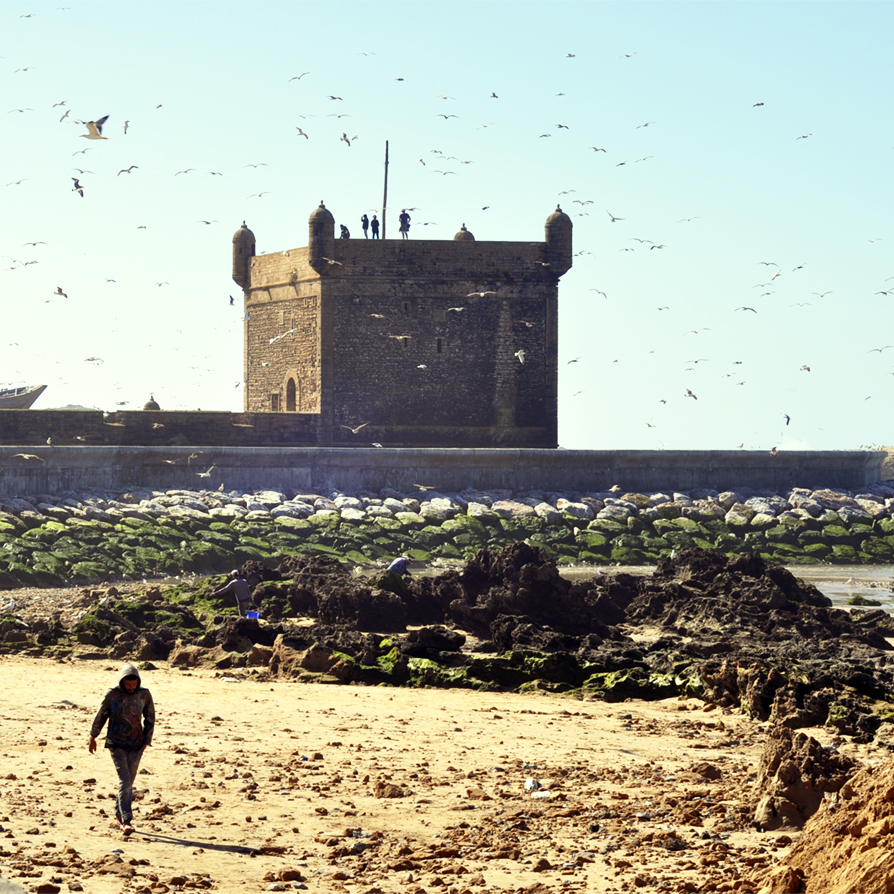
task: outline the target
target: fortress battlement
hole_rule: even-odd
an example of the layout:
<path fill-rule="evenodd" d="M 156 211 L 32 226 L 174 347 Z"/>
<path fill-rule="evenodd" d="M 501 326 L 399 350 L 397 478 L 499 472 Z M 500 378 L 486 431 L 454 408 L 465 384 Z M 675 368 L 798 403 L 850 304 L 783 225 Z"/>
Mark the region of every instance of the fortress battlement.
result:
<path fill-rule="evenodd" d="M 335 239 L 335 219 L 323 203 L 308 218 L 308 246 L 256 256 L 254 235 L 244 224 L 233 237 L 233 280 L 243 288 L 245 309 L 244 408 L 249 413 L 310 413 L 319 415 L 320 443 L 344 443 L 337 430 L 349 431 L 354 444 L 368 444 L 376 432 L 398 439 L 402 446 L 557 447 L 558 280 L 572 264 L 572 223 L 559 207 L 547 220 L 543 242 L 477 241 L 464 225 L 452 240 L 391 240 Z"/>

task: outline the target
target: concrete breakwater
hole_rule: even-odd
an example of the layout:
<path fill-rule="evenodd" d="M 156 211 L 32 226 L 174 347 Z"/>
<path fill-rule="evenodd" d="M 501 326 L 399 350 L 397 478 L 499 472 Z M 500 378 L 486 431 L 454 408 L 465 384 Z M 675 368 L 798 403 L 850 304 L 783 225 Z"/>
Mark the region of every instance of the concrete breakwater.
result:
<path fill-rule="evenodd" d="M 584 492 L 509 491 L 505 490 L 409 493 L 387 488 L 377 492 L 230 491 L 171 489 L 97 490 L 0 498 L 0 588 L 88 583 L 112 579 L 221 572 L 249 560 L 272 561 L 286 554 L 327 555 L 359 564 L 380 564 L 403 552 L 419 562 L 466 559 L 485 546 L 496 550 L 519 540 L 542 547 L 564 565 L 652 564 L 676 550 L 693 546 L 715 549 L 730 556 L 756 550 L 769 562 L 788 564 L 850 563 L 887 564 L 894 561 L 894 480 L 858 490 L 794 488 L 781 493 L 696 489 L 686 492 L 604 490 Z"/>

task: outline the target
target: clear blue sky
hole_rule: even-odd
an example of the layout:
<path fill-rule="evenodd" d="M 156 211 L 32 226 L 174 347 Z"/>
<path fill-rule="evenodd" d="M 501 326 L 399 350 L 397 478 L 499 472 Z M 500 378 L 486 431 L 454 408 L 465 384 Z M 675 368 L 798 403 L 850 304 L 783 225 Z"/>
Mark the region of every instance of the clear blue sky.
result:
<path fill-rule="evenodd" d="M 479 240 L 541 240 L 544 221 L 559 201 L 574 221 L 575 266 L 560 280 L 560 443 L 567 448 L 840 449 L 891 442 L 894 346 L 894 126 L 890 95 L 894 6 L 889 3 L 338 3 L 101 3 L 5 2 L 0 9 L 0 83 L 4 138 L 0 144 L 0 293 L 3 299 L 1 383 L 50 385 L 36 406 L 140 407 L 152 392 L 163 408 L 242 409 L 241 293 L 230 278 L 232 235 L 244 219 L 256 234 L 259 252 L 306 246 L 308 217 L 320 200 L 358 237 L 360 214 L 381 205 L 384 141 L 390 139 L 389 236 L 402 206 L 414 206 L 412 237 L 450 239 L 464 222 Z M 108 140 L 87 141 L 81 123 L 105 115 Z M 77 175 L 85 197 L 71 191 Z"/>

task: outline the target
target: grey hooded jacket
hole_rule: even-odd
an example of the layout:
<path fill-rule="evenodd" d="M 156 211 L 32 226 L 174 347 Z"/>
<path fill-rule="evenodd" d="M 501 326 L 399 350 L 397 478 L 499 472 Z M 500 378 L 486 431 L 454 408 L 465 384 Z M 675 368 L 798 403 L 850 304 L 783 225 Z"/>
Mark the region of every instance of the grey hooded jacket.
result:
<path fill-rule="evenodd" d="M 98 736 L 107 720 L 108 724 L 105 747 L 111 749 L 121 748 L 127 751 L 135 751 L 140 750 L 151 744 L 155 723 L 155 712 L 153 699 L 149 690 L 142 686 L 138 668 L 133 664 L 128 663 L 123 666 L 119 675 L 119 685 L 107 692 L 92 724 L 90 734 L 94 738 Z M 137 689 L 132 693 L 128 693 L 123 684 L 123 679 L 129 676 L 136 676 L 138 680 Z"/>

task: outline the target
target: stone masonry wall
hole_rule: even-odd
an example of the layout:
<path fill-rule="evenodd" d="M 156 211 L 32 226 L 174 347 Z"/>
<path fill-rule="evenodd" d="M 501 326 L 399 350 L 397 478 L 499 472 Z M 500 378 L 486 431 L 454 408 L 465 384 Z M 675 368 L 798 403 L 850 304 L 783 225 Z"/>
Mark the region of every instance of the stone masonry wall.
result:
<path fill-rule="evenodd" d="M 307 248 L 253 258 L 246 308 L 246 408 L 259 413 L 271 410 L 271 394 L 279 394 L 279 408 L 286 410 L 285 383 L 293 376 L 298 384 L 297 409 L 322 411 L 332 444 L 387 442 L 391 444 L 555 447 L 557 442 L 557 280 L 548 269 L 545 243 L 366 240 L 336 240 L 331 264 L 319 277 L 309 265 Z M 269 340 L 294 328 L 299 329 L 270 346 Z M 467 297 L 471 292 L 495 291 L 497 296 Z M 349 429 L 369 423 L 357 436 Z"/>

